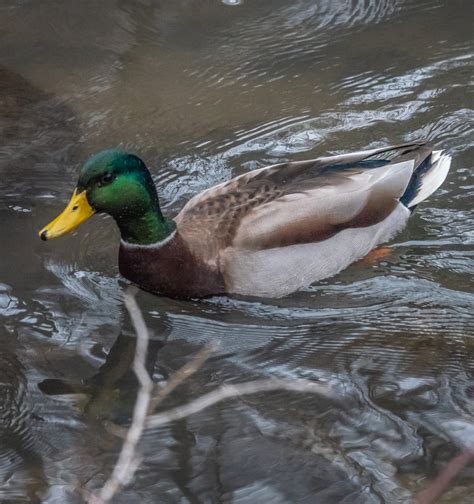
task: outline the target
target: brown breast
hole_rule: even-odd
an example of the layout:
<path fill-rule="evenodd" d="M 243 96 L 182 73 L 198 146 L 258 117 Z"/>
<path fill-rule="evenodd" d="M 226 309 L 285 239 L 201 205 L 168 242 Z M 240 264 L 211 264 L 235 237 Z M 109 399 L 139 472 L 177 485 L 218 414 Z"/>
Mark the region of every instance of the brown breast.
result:
<path fill-rule="evenodd" d="M 220 272 L 216 269 L 210 267 L 194 256 L 180 234 L 178 232 L 167 242 L 157 246 L 142 246 L 132 245 L 121 242 L 119 253 L 119 270 L 123 276 L 145 290 L 176 298 L 191 298 L 208 296 L 225 292 L 224 280 Z"/>

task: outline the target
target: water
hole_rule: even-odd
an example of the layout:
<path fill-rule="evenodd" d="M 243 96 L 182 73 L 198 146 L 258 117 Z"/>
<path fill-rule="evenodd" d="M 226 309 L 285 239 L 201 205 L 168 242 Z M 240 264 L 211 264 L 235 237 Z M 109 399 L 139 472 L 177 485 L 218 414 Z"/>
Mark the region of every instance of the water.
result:
<path fill-rule="evenodd" d="M 138 299 L 153 335 L 148 364 L 156 382 L 164 380 L 208 341 L 220 340 L 220 350 L 193 378 L 178 388 L 165 405 L 180 404 L 223 383 L 270 377 L 324 379 L 334 387 L 334 401 L 282 391 L 230 401 L 168 426 L 147 432 L 142 448 L 144 460 L 135 480 L 115 501 L 119 503 L 405 503 L 461 449 L 474 445 L 473 192 L 472 80 L 472 2 L 466 0 L 262 1 L 176 1 L 36 2 L 5 0 L 0 4 L 0 221 L 2 240 L 0 277 L 0 501 L 5 502 L 81 503 L 80 488 L 97 489 L 112 470 L 121 442 L 103 430 L 103 418 L 126 424 L 134 400 L 135 384 L 130 366 L 135 344 L 121 296 L 127 284 L 119 277 L 116 261 L 118 234 L 110 219 L 96 217 L 71 236 L 44 244 L 35 233 L 62 208 L 72 191 L 80 164 L 95 150 L 119 145 L 139 154 L 151 169 L 166 213 L 173 216 L 193 194 L 231 177 L 267 164 L 429 137 L 453 156 L 452 170 L 444 186 L 418 209 L 405 231 L 394 240 L 394 254 L 373 266 L 355 265 L 335 277 L 281 300 L 216 298 L 200 301 L 177 301 L 141 293 Z M 469 503 L 474 491 L 472 467 L 465 469 L 441 502 Z"/>

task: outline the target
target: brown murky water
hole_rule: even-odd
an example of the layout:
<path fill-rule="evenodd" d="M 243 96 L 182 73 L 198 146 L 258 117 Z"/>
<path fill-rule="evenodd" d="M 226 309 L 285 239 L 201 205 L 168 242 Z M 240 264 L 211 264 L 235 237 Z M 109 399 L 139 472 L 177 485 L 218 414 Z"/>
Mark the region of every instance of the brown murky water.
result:
<path fill-rule="evenodd" d="M 474 444 L 474 303 L 472 278 L 474 255 L 472 93 L 472 0 L 364 0 L 248 0 L 232 7 L 218 0 L 41 2 L 4 0 L 0 4 L 0 502 L 81 503 L 78 487 L 98 488 L 112 468 L 121 443 L 102 429 L 103 417 L 126 425 L 134 398 L 134 378 L 129 369 L 135 343 L 121 298 L 126 282 L 119 277 L 116 262 L 118 236 L 110 218 L 95 218 L 70 237 L 44 244 L 35 232 L 61 209 L 72 191 L 79 165 L 94 150 L 119 145 L 140 154 L 152 170 L 165 211 L 174 215 L 192 195 L 211 185 L 265 164 L 428 137 L 453 156 L 452 171 L 444 186 L 417 210 L 406 230 L 395 239 L 393 256 L 374 266 L 354 266 L 331 279 L 282 300 L 214 298 L 197 302 L 175 301 L 142 293 L 138 299 L 154 337 L 148 363 L 156 382 L 164 380 L 206 342 L 219 339 L 222 348 L 193 379 L 180 387 L 167 404 L 179 404 L 222 383 L 272 377 L 328 379 L 335 389 L 334 401 L 284 392 L 241 398 L 146 434 L 142 449 L 145 458 L 134 482 L 116 499 L 116 503 L 404 503 L 459 451 Z M 473 502 L 473 468 L 466 468 L 442 501 L 455 504 Z"/>

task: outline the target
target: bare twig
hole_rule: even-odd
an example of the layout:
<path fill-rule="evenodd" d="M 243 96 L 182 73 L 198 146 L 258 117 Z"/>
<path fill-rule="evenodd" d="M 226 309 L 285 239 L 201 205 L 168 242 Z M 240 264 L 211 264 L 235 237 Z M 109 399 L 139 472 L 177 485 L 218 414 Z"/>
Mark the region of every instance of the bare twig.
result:
<path fill-rule="evenodd" d="M 299 379 L 294 380 L 268 379 L 252 381 L 236 384 L 223 385 L 214 390 L 204 395 L 181 406 L 176 407 L 164 412 L 150 416 L 145 424 L 147 428 L 160 426 L 168 423 L 177 420 L 190 416 L 222 401 L 239 396 L 279 390 L 286 390 L 305 393 L 314 393 L 325 396 L 329 396 L 330 389 L 328 385 L 314 383 L 307 380 Z"/>
<path fill-rule="evenodd" d="M 160 403 L 178 386 L 188 378 L 198 371 L 213 352 L 215 352 L 218 346 L 215 342 L 207 345 L 202 349 L 188 362 L 172 374 L 168 380 L 153 396 L 150 402 L 148 410 L 148 414 L 151 415 Z M 115 436 L 125 439 L 127 435 L 127 429 L 111 422 L 106 421 L 104 424 L 105 429 Z"/>
<path fill-rule="evenodd" d="M 130 288 L 125 294 L 124 299 L 125 305 L 130 315 L 137 337 L 135 356 L 133 364 L 133 368 L 140 386 L 134 408 L 131 426 L 127 429 L 123 429 L 117 425 L 106 423 L 106 428 L 114 434 L 124 438 L 124 443 L 118 459 L 111 475 L 98 494 L 86 494 L 86 501 L 90 504 L 108 504 L 115 494 L 131 481 L 140 463 L 140 459 L 136 454 L 137 445 L 143 433 L 147 416 L 180 384 L 202 367 L 204 363 L 215 349 L 216 345 L 208 345 L 198 352 L 194 358 L 174 373 L 163 387 L 152 397 L 154 386 L 145 366 L 149 339 L 148 331 L 141 312 L 135 300 L 136 289 Z"/>
<path fill-rule="evenodd" d="M 136 454 L 136 447 L 142 435 L 150 405 L 153 383 L 145 367 L 149 338 L 148 331 L 141 312 L 135 300 L 136 289 L 129 289 L 124 296 L 125 305 L 130 315 L 137 337 L 135 356 L 133 364 L 133 368 L 139 383 L 139 388 L 132 418 L 132 422 L 127 432 L 119 457 L 111 475 L 97 495 L 92 494 L 87 497 L 88 504 L 107 504 L 113 497 L 120 490 L 132 479 L 140 461 Z"/>
<path fill-rule="evenodd" d="M 434 504 L 449 488 L 453 480 L 457 477 L 464 467 L 474 460 L 474 446 L 470 449 L 461 453 L 452 459 L 434 480 L 430 482 L 426 488 L 418 494 L 416 502 L 418 504 Z"/>
<path fill-rule="evenodd" d="M 131 288 L 124 294 L 124 301 L 137 335 L 136 349 L 133 364 L 133 368 L 139 383 L 139 388 L 130 426 L 127 430 L 112 424 L 106 428 L 125 439 L 112 473 L 97 494 L 83 492 L 88 504 L 108 504 L 117 493 L 131 481 L 140 463 L 140 459 L 137 455 L 137 446 L 145 429 L 160 426 L 190 416 L 225 400 L 251 394 L 281 390 L 316 394 L 327 397 L 331 395 L 331 388 L 328 384 L 316 383 L 302 379 L 289 380 L 277 379 L 256 380 L 235 384 L 225 384 L 185 404 L 154 415 L 153 413 L 157 406 L 178 386 L 202 367 L 204 363 L 215 350 L 215 345 L 208 345 L 197 353 L 192 360 L 173 373 L 165 385 L 153 394 L 154 386 L 145 366 L 149 339 L 148 331 L 141 312 L 135 300 L 136 288 Z M 460 454 L 449 462 L 441 472 L 416 498 L 416 504 L 434 504 L 447 489 L 463 468 L 474 460 L 474 448 Z"/>
<path fill-rule="evenodd" d="M 208 344 L 194 356 L 192 360 L 173 373 L 165 385 L 159 389 L 150 402 L 149 413 L 151 414 L 162 401 L 166 397 L 180 384 L 199 370 L 212 353 L 217 349 L 217 345 L 213 344 Z"/>
<path fill-rule="evenodd" d="M 145 428 L 154 427 L 187 417 L 224 400 L 244 395 L 280 390 L 285 390 L 329 396 L 329 385 L 314 383 L 303 379 L 291 380 L 272 379 L 251 381 L 237 384 L 224 385 L 188 403 L 158 414 L 150 415 L 155 409 L 173 390 L 201 367 L 215 349 L 215 345 L 209 345 L 197 353 L 193 359 L 171 375 L 167 383 L 153 396 L 154 385 L 145 367 L 149 338 L 148 331 L 141 312 L 135 300 L 136 289 L 129 289 L 124 296 L 125 305 L 129 313 L 137 335 L 137 340 L 133 368 L 139 383 L 139 388 L 130 426 L 128 430 L 123 430 L 117 426 L 109 425 L 108 429 L 124 437 L 124 443 L 112 473 L 98 493 L 84 495 L 88 504 L 108 504 L 117 492 L 131 481 L 140 463 L 140 459 L 137 455 L 137 446 Z"/>

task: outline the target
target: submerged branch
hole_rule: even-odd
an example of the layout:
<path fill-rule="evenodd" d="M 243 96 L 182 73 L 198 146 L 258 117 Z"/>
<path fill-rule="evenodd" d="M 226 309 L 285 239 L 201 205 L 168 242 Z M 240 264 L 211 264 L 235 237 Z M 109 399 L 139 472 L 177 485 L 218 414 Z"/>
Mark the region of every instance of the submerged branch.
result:
<path fill-rule="evenodd" d="M 139 388 L 133 412 L 131 424 L 127 430 L 111 424 L 107 424 L 107 429 L 125 439 L 118 459 L 110 476 L 97 494 L 86 494 L 86 501 L 90 504 L 108 504 L 116 494 L 131 481 L 141 461 L 136 452 L 138 444 L 145 428 L 148 415 L 180 384 L 201 368 L 204 363 L 216 349 L 216 345 L 208 345 L 198 352 L 194 358 L 172 374 L 166 384 L 153 395 L 154 386 L 146 368 L 146 362 L 149 338 L 148 331 L 141 311 L 135 299 L 136 289 L 131 287 L 124 295 L 124 301 L 131 318 L 137 336 L 137 340 L 133 368 L 139 383 Z"/>
<path fill-rule="evenodd" d="M 313 393 L 325 396 L 329 396 L 330 388 L 328 385 L 314 383 L 303 379 L 288 380 L 276 379 L 268 379 L 266 380 L 258 380 L 234 384 L 225 384 L 210 392 L 181 406 L 176 407 L 164 412 L 150 416 L 146 423 L 147 428 L 160 426 L 187 417 L 225 400 L 245 395 L 281 390 L 285 390 L 306 393 Z"/>
<path fill-rule="evenodd" d="M 149 334 L 142 314 L 135 300 L 136 289 L 130 289 L 125 293 L 124 301 L 137 335 L 137 340 L 133 368 L 138 380 L 139 386 L 131 424 L 127 430 L 109 424 L 108 429 L 124 438 L 123 445 L 116 463 L 110 476 L 99 491 L 84 497 L 89 504 L 109 504 L 113 497 L 131 481 L 141 461 L 137 453 L 137 447 L 145 429 L 160 426 L 187 417 L 225 400 L 245 395 L 282 390 L 306 393 L 314 393 L 325 396 L 329 396 L 330 389 L 329 385 L 311 382 L 303 379 L 289 380 L 276 379 L 258 380 L 235 384 L 224 385 L 185 404 L 154 415 L 154 410 L 173 390 L 201 368 L 204 363 L 215 350 L 216 345 L 208 345 L 198 352 L 193 359 L 172 374 L 166 384 L 154 393 L 154 386 L 145 366 L 148 348 Z"/>
<path fill-rule="evenodd" d="M 212 353 L 217 349 L 217 345 L 213 344 L 209 344 L 202 349 L 187 363 L 171 375 L 171 376 L 165 385 L 159 389 L 150 402 L 149 413 L 152 414 L 159 404 L 179 385 L 199 370 Z"/>
<path fill-rule="evenodd" d="M 150 405 L 153 383 L 145 367 L 149 338 L 148 331 L 142 314 L 135 300 L 136 289 L 129 289 L 124 296 L 125 305 L 129 313 L 137 336 L 137 340 L 133 368 L 139 383 L 139 387 L 132 417 L 132 422 L 128 430 L 118 459 L 110 476 L 97 495 L 91 495 L 87 498 L 88 504 L 105 504 L 111 501 L 114 495 L 124 487 L 132 478 L 141 461 L 136 453 L 136 448 L 142 435 Z"/>

